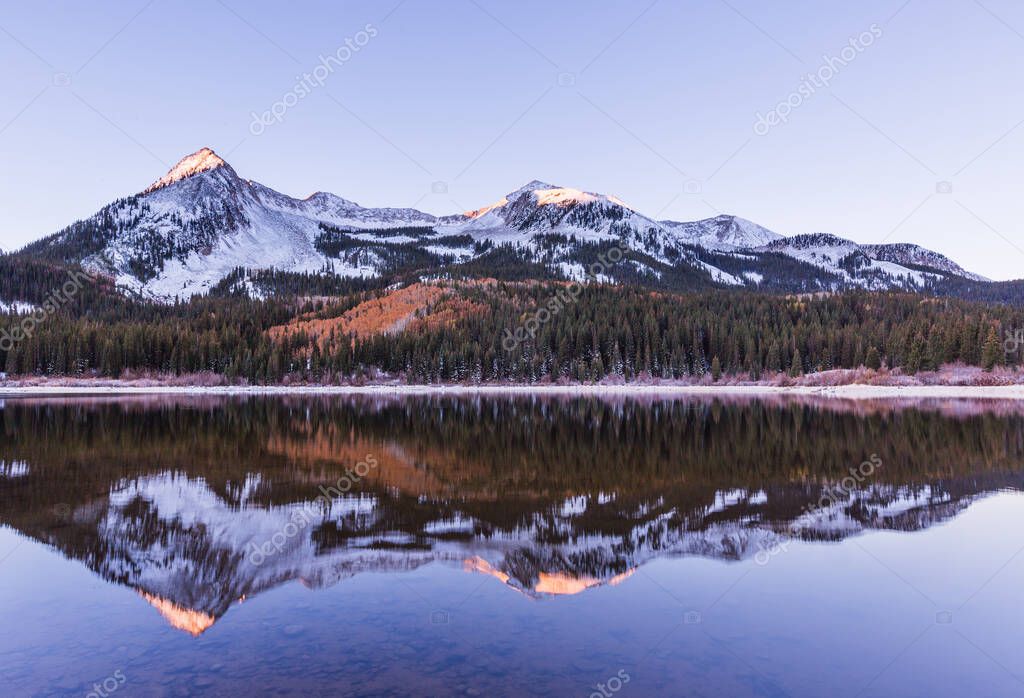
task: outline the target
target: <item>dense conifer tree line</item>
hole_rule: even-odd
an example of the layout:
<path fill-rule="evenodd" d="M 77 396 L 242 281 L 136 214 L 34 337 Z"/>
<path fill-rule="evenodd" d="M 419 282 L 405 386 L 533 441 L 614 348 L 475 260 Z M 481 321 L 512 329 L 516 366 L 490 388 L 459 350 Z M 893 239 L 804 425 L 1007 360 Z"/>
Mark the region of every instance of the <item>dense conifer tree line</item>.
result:
<path fill-rule="evenodd" d="M 443 301 L 419 314 L 428 316 L 448 303 L 460 305 L 444 322 L 412 321 L 401 332 L 358 337 L 339 332 L 316 337 L 297 330 L 272 338 L 269 330 L 305 313 L 332 319 L 363 300 L 388 293 L 383 281 L 343 279 L 327 274 L 293 275 L 237 271 L 207 297 L 165 306 L 126 297 L 101 278 L 86 284 L 42 317 L 20 341 L 0 345 L 0 368 L 13 375 L 97 375 L 116 378 L 131 370 L 174 374 L 213 372 L 231 379 L 265 384 L 286 379 L 332 382 L 356 380 L 378 371 L 416 382 L 467 381 L 595 381 L 614 375 L 630 381 L 647 376 L 667 379 L 735 375 L 756 379 L 777 371 L 794 375 L 835 368 L 898 366 L 911 374 L 956 361 L 987 367 L 1020 361 L 1020 354 L 1004 351 L 1004 337 L 1024 325 L 1024 311 L 1015 307 L 909 294 L 850 292 L 832 295 L 788 296 L 725 291 L 673 294 L 620 286 L 584 285 L 569 295 L 563 282 L 449 284 Z M 60 263 L 0 256 L 0 296 L 42 305 L 68 278 L 69 268 Z M 0 316 L 0 329 L 8 331 L 26 322 L 25 316 Z M 254 301 L 242 288 L 266 297 Z"/>
<path fill-rule="evenodd" d="M 325 341 L 295 333 L 287 342 L 289 353 L 309 359 L 302 369 L 313 376 L 345 375 L 365 364 L 418 381 L 487 381 L 598 380 L 612 375 L 631 380 L 644 376 L 667 379 L 740 374 L 757 380 L 766 373 L 787 372 L 792 375 L 837 368 L 897 366 L 912 374 L 956 361 L 987 367 L 1019 361 L 1019 354 L 1004 352 L 1003 333 L 1024 323 L 1024 312 L 1015 308 L 904 294 L 847 293 L 821 296 L 788 297 L 736 292 L 717 292 L 677 295 L 598 285 L 584 287 L 575 302 L 565 303 L 542 324 L 529 322 L 564 287 L 554 284 L 501 284 L 459 290 L 481 308 L 449 326 L 414 325 L 399 335 L 382 335 L 354 341 L 347 337 L 332 337 Z M 517 333 L 523 341 L 509 341 L 509 334 L 533 326 L 535 331 Z"/>

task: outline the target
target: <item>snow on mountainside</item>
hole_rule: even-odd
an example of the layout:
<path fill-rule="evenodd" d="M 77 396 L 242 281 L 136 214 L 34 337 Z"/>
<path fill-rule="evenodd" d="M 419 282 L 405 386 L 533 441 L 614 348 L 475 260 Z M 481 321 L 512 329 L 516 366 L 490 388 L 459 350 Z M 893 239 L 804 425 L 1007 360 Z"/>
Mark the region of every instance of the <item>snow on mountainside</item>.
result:
<path fill-rule="evenodd" d="M 147 188 L 144 193 L 148 193 L 199 173 L 225 166 L 228 164 L 218 156 L 210 149 L 204 147 L 198 151 L 181 159 L 166 175 Z"/>
<path fill-rule="evenodd" d="M 304 200 L 294 199 L 255 182 L 244 180 L 210 149 L 204 149 L 183 159 L 166 175 L 137 196 L 110 205 L 91 219 L 109 235 L 105 247 L 82 260 L 85 267 L 113 276 L 120 287 L 163 301 L 205 292 L 238 267 L 313 272 L 328 269 L 341 276 L 374 276 L 380 271 L 373 264 L 329 258 L 316 247 L 322 224 L 360 229 L 432 224 L 435 217 L 408 209 L 368 209 L 331 194 L 317 193 Z"/>
<path fill-rule="evenodd" d="M 922 287 L 927 281 L 940 279 L 948 270 L 937 269 L 932 273 L 904 266 L 883 257 L 876 258 L 869 253 L 867 246 L 861 246 L 850 240 L 830 234 L 816 233 L 779 239 L 760 247 L 759 251 L 780 253 L 807 264 L 815 266 L 839 276 L 846 284 L 876 290 L 895 288 L 913 289 Z M 937 253 L 929 253 L 938 257 Z"/>
<path fill-rule="evenodd" d="M 740 217 L 723 215 L 695 222 L 657 221 L 643 215 L 616 197 L 533 181 L 484 208 L 440 218 L 410 208 L 365 208 L 331 193 L 319 192 L 299 200 L 242 177 L 210 148 L 204 148 L 182 159 L 164 176 L 138 194 L 110 204 L 91 217 L 27 248 L 27 252 L 80 261 L 86 268 L 111 276 L 122 289 L 164 302 L 207 292 L 237 268 L 332 274 L 344 277 L 384 277 L 402 270 L 433 275 L 449 264 L 485 256 L 503 245 L 518 249 L 519 256 L 568 279 L 584 279 L 597 251 L 619 246 L 628 262 L 599 276 L 602 281 L 661 284 L 665 288 L 757 287 L 781 290 L 837 290 L 844 287 L 917 289 L 948 275 L 980 280 L 940 254 L 912 245 L 862 245 L 831 235 L 804 235 L 787 238 Z"/>
<path fill-rule="evenodd" d="M 832 234 L 817 233 L 811 234 L 799 235 L 787 238 L 781 238 L 764 245 L 761 249 L 768 251 L 780 252 L 814 265 L 833 269 L 839 266 L 842 261 L 853 255 L 864 253 L 855 242 Z"/>
<path fill-rule="evenodd" d="M 466 234 L 498 244 L 508 244 L 536 248 L 539 236 L 563 236 L 581 243 L 619 243 L 628 248 L 640 250 L 661 262 L 674 263 L 684 258 L 693 258 L 680 248 L 677 239 L 659 223 L 638 213 L 616 197 L 592 193 L 533 180 L 488 207 L 465 213 L 460 217 L 448 217 L 442 220 L 440 228 L 451 234 Z"/>
<path fill-rule="evenodd" d="M 928 268 L 976 281 L 990 281 L 986 277 L 966 271 L 946 256 L 911 243 L 897 243 L 893 244 L 865 245 L 861 246 L 872 259 L 889 262 L 905 266 L 914 265 Z"/>
<path fill-rule="evenodd" d="M 599 241 L 613 241 L 619 239 L 618 233 L 628 227 L 634 230 L 644 230 L 658 227 L 656 223 L 640 215 L 615 198 L 533 181 L 504 197 L 496 203 L 476 211 L 468 212 L 461 217 L 447 217 L 443 223 L 458 232 L 502 238 L 526 243 L 536 233 L 574 235 L 582 240 Z"/>
<path fill-rule="evenodd" d="M 661 221 L 661 224 L 693 244 L 715 249 L 725 249 L 752 248 L 762 246 L 784 237 L 776 233 L 745 219 L 734 216 L 721 215 L 713 218 L 692 222 Z"/>

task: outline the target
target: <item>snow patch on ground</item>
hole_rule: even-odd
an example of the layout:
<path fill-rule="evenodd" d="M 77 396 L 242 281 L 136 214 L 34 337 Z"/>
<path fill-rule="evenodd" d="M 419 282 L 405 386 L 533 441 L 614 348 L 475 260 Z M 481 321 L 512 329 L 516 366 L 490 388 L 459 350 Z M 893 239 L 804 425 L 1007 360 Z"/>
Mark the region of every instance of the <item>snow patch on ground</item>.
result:
<path fill-rule="evenodd" d="M 10 462 L 4 461 L 0 461 L 0 478 L 7 479 L 13 479 L 27 476 L 30 471 L 28 463 L 23 461 L 14 461 Z"/>
<path fill-rule="evenodd" d="M 716 282 L 732 285 L 744 285 L 744 281 L 741 279 L 707 263 L 696 259 L 696 265 L 708 272 Z"/>
<path fill-rule="evenodd" d="M 582 264 L 576 263 L 561 262 L 556 265 L 559 272 L 566 278 L 573 281 L 581 282 L 586 280 L 588 272 Z"/>
<path fill-rule="evenodd" d="M 894 263 L 876 260 L 872 260 L 871 269 L 877 270 L 895 278 L 901 278 L 910 281 L 919 286 L 923 285 L 928 278 L 940 278 L 939 274 L 930 274 L 906 268 Z"/>
<path fill-rule="evenodd" d="M 472 248 L 464 247 L 449 247 L 441 245 L 428 245 L 423 247 L 424 250 L 433 254 L 444 257 L 450 256 L 454 256 L 458 262 L 464 261 L 474 256 L 475 252 Z"/>
<path fill-rule="evenodd" d="M 0 387 L 0 396 L 5 398 L 57 396 L 180 395 L 353 395 L 357 394 L 387 396 L 432 395 L 560 395 L 631 396 L 782 396 L 834 398 L 840 400 L 913 399 L 1024 400 L 1024 385 L 979 386 L 975 385 L 878 385 L 858 384 L 831 386 L 711 385 L 640 385 L 636 384 L 608 385 L 459 385 L 440 386 L 426 385 L 413 386 L 395 383 L 386 385 L 344 386 L 190 386 L 89 385 L 81 384 L 60 386 L 52 385 Z"/>
<path fill-rule="evenodd" d="M 17 301 L 8 301 L 0 300 L 0 314 L 7 314 L 22 315 L 31 313 L 36 310 L 36 306 L 27 302 Z"/>

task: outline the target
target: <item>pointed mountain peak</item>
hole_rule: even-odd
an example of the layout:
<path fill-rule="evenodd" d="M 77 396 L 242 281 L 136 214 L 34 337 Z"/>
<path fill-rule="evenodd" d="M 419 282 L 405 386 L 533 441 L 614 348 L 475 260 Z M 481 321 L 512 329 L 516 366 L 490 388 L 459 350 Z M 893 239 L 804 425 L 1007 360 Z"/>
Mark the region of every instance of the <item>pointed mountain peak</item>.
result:
<path fill-rule="evenodd" d="M 304 201 L 323 206 L 328 206 L 333 205 L 347 207 L 358 207 L 358 204 L 330 192 L 317 191 L 304 199 Z"/>
<path fill-rule="evenodd" d="M 533 180 L 505 196 L 506 201 L 513 201 L 526 193 L 540 192 L 561 189 L 557 186 L 537 180 Z"/>
<path fill-rule="evenodd" d="M 561 188 L 558 186 L 538 180 L 533 180 L 520 189 L 523 190 L 544 190 Z"/>
<path fill-rule="evenodd" d="M 184 157 L 161 178 L 148 187 L 143 193 L 148 193 L 200 173 L 223 167 L 229 167 L 226 162 L 222 159 L 210 148 L 206 147 Z"/>

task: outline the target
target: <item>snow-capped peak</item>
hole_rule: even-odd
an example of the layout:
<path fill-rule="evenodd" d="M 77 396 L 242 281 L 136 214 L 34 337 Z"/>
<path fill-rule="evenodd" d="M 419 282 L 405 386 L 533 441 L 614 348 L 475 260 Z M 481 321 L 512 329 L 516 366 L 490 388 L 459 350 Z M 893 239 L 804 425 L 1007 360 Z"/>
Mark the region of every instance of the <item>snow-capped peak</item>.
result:
<path fill-rule="evenodd" d="M 317 206 L 326 207 L 332 206 L 334 207 L 361 208 L 354 202 L 329 192 L 318 191 L 305 198 L 303 201 L 309 204 Z"/>
<path fill-rule="evenodd" d="M 555 185 L 538 180 L 533 180 L 509 194 L 507 198 L 515 198 L 516 195 L 524 193 L 528 191 L 532 192 L 563 188 Z"/>
<path fill-rule="evenodd" d="M 566 205 L 574 203 L 585 203 L 597 200 L 597 196 L 572 188 L 553 188 L 555 189 L 538 190 L 533 192 L 537 199 L 538 205 Z"/>
<path fill-rule="evenodd" d="M 206 147 L 184 157 L 161 178 L 148 187 L 143 193 L 148 193 L 200 173 L 226 166 L 226 162 L 222 159 L 210 148 Z"/>
<path fill-rule="evenodd" d="M 465 217 L 471 219 L 479 218 L 490 212 L 498 210 L 521 201 L 525 206 L 532 207 L 554 206 L 559 207 L 570 207 L 578 204 L 603 203 L 621 207 L 632 210 L 626 203 L 617 197 L 589 192 L 574 188 L 555 185 L 538 180 L 533 180 L 490 205 L 477 209 L 464 212 Z"/>
<path fill-rule="evenodd" d="M 540 194 L 546 191 L 557 191 L 564 188 L 555 184 L 550 184 L 547 182 L 542 182 L 539 178 L 524 184 L 517 189 L 506 194 L 502 201 L 506 203 L 515 202 L 522 198 L 522 194 L 528 194 L 532 197 L 539 197 Z"/>
<path fill-rule="evenodd" d="M 478 218 L 490 212 L 508 205 L 510 202 L 514 202 L 521 198 L 524 194 L 531 194 L 536 196 L 541 193 L 556 190 L 560 190 L 563 188 L 538 180 L 533 180 L 528 183 L 504 196 L 499 200 L 489 205 L 474 210 L 466 211 L 463 215 L 468 218 Z"/>
<path fill-rule="evenodd" d="M 90 218 L 90 226 L 75 224 L 51 238 L 84 250 L 82 265 L 112 277 L 120 287 L 163 301 L 209 291 L 238 269 L 271 269 L 295 273 L 370 277 L 394 273 L 395 259 L 430 271 L 488 254 L 496 246 L 513 246 L 528 251 L 563 278 L 583 278 L 583 246 L 619 245 L 637 253 L 614 281 L 647 283 L 668 271 L 689 284 L 764 285 L 772 289 L 922 288 L 946 275 L 978 280 L 938 253 L 910 245 L 860 246 L 850 240 L 822 234 L 785 238 L 750 221 L 729 214 L 694 222 L 655 221 L 613 196 L 533 180 L 488 206 L 459 215 L 439 217 L 408 208 L 369 208 L 321 190 L 299 200 L 251 180 L 243 179 L 210 148 L 203 148 L 181 160 L 141 195 L 117 201 Z M 103 248 L 93 250 L 93 228 L 102 228 Z M 789 256 L 802 264 L 779 263 L 778 254 Z"/>

